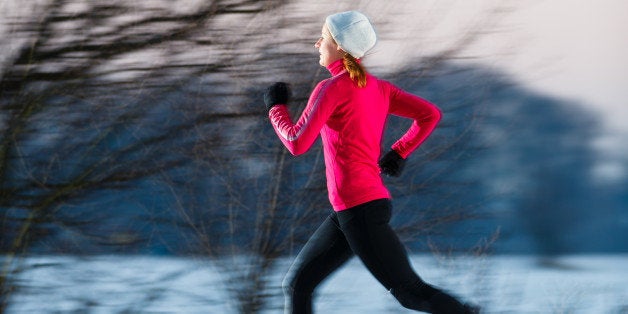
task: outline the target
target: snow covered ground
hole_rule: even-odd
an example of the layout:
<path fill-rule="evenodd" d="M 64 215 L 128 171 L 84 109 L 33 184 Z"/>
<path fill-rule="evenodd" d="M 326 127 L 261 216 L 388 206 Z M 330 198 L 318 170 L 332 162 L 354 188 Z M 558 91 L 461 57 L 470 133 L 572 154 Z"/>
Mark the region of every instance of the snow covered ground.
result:
<path fill-rule="evenodd" d="M 210 261 L 190 258 L 139 256 L 97 256 L 89 257 L 41 256 L 27 259 L 24 264 L 30 266 L 17 277 L 22 288 L 12 295 L 7 313 L 237 313 L 236 305 L 224 287 L 225 276 Z M 561 257 L 540 265 L 538 258 L 526 256 L 501 256 L 482 258 L 467 258 L 461 257 L 441 259 L 426 255 L 419 255 L 412 258 L 416 270 L 428 281 L 451 291 L 464 298 L 482 304 L 488 313 L 628 313 L 628 255 L 582 255 Z M 401 307 L 370 275 L 355 258 L 321 286 L 316 303 L 317 313 L 411 313 Z M 280 313 L 281 298 L 277 297 L 267 313 Z M 279 265 L 276 278 L 279 282 L 289 260 L 285 260 Z"/>

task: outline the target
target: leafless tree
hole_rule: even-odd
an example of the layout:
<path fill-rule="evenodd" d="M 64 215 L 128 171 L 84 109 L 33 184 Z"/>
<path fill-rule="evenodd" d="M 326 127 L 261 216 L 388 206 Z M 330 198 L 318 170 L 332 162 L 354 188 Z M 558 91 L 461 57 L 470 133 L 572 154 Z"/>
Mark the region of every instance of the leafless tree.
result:
<path fill-rule="evenodd" d="M 101 244 L 128 245 L 143 240 L 140 234 L 97 231 L 99 222 L 112 216 L 102 212 L 108 200 L 128 197 L 131 203 L 138 203 L 133 196 L 141 182 L 150 182 L 158 175 L 175 171 L 190 163 L 190 153 L 196 144 L 192 136 L 197 129 L 239 116 L 238 106 L 206 106 L 204 110 L 197 111 L 199 104 L 216 103 L 226 92 L 218 82 L 193 99 L 172 97 L 189 85 L 190 78 L 207 78 L 233 66 L 235 55 L 230 52 L 229 30 L 214 27 L 218 20 L 234 15 L 254 15 L 279 5 L 282 1 L 214 1 L 203 3 L 191 3 L 178 7 L 166 2 L 152 1 L 129 3 L 122 1 L 103 2 L 52 0 L 40 3 L 28 16 L 8 16 L 2 22 L 7 30 L 7 37 L 20 44 L 19 49 L 9 52 L 1 73 L 0 199 L 3 230 L 0 244 L 6 256 L 0 277 L 3 309 L 12 289 L 9 279 L 17 258 L 30 251 L 33 243 L 45 243 L 52 233 L 66 232 L 71 242 L 82 237 Z M 219 143 L 222 134 L 203 135 L 203 141 Z M 52 246 L 49 250 L 81 251 L 80 247 L 62 248 Z"/>

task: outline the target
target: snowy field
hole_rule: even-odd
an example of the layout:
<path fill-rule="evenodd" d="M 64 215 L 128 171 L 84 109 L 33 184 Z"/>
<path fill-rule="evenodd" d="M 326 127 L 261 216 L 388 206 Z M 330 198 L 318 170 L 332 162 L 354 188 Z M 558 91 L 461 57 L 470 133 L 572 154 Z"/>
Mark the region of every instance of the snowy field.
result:
<path fill-rule="evenodd" d="M 22 288 L 12 295 L 7 313 L 237 313 L 236 305 L 224 287 L 225 275 L 207 260 L 170 257 L 105 256 L 87 257 L 44 256 L 30 258 L 23 263 L 29 267 L 17 277 Z M 484 258 L 455 258 L 439 259 L 432 256 L 421 255 L 411 258 L 416 270 L 428 281 L 449 290 L 466 299 L 472 300 L 483 305 L 487 313 L 628 313 L 628 255 L 608 255 L 566 256 L 555 259 L 548 263 L 539 263 L 537 258 L 525 256 L 503 256 Z M 399 305 L 369 274 L 355 258 L 321 286 L 316 303 L 316 313 L 411 313 Z M 271 299 L 272 306 L 264 313 L 280 313 L 281 297 Z M 279 282 L 288 260 L 281 262 L 270 282 Z"/>

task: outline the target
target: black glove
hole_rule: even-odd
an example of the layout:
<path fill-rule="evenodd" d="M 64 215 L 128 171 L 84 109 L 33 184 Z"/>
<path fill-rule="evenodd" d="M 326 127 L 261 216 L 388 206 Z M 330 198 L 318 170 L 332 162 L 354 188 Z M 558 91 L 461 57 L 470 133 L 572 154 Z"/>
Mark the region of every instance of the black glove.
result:
<path fill-rule="evenodd" d="M 283 82 L 277 82 L 272 85 L 268 87 L 264 95 L 264 100 L 267 110 L 270 110 L 274 105 L 281 104 L 287 104 L 291 96 L 290 88 L 288 84 Z"/>
<path fill-rule="evenodd" d="M 401 173 L 405 165 L 406 160 L 401 157 L 396 151 L 391 150 L 386 154 L 384 155 L 379 162 L 380 169 L 383 174 L 390 176 L 398 177 Z"/>

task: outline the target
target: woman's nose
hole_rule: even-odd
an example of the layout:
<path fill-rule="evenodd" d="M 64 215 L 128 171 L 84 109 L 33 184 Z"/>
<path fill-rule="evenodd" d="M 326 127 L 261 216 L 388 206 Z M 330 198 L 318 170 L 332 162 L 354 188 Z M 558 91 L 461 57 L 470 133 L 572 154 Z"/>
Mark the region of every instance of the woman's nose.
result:
<path fill-rule="evenodd" d="M 315 42 L 314 46 L 315 48 L 319 48 L 320 47 L 320 43 L 322 39 L 322 37 L 320 38 Z"/>

